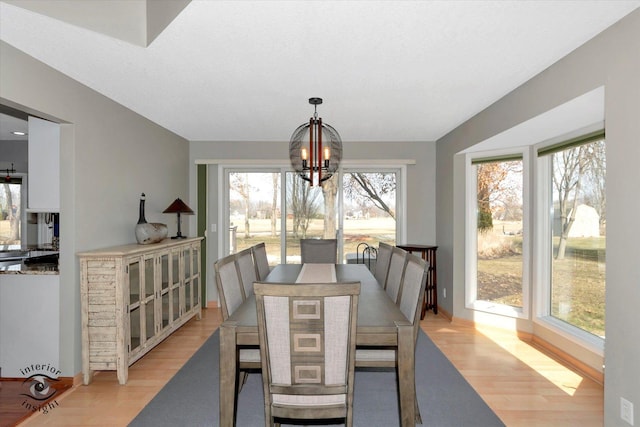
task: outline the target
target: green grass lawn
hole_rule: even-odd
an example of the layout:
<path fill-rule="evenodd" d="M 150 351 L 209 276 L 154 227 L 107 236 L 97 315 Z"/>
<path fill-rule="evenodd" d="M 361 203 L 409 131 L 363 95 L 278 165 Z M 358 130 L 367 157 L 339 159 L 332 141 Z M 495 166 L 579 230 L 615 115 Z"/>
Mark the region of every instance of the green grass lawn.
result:
<path fill-rule="evenodd" d="M 358 245 L 363 242 L 377 248 L 379 241 L 395 245 L 395 221 L 391 218 L 371 218 L 369 219 L 352 219 L 344 221 L 344 254 L 356 253 Z M 280 238 L 280 223 L 277 223 L 276 236 L 272 236 L 270 220 L 250 219 L 250 236 L 245 238 L 244 221 L 236 219 L 234 223 L 239 226 L 236 233 L 236 241 L 237 251 L 250 247 L 264 241 L 272 266 L 281 263 Z M 300 252 L 299 238 L 290 234 L 286 235 L 287 254 L 288 258 L 299 256 Z M 307 231 L 307 237 L 321 237 L 324 224 L 321 219 L 312 220 Z M 287 221 L 288 230 L 292 230 L 291 221 Z"/>
<path fill-rule="evenodd" d="M 554 259 L 552 269 L 553 281 L 551 315 L 599 336 L 604 336 L 605 316 L 605 237 L 597 238 L 569 238 L 565 258 L 561 260 Z M 478 299 L 519 307 L 522 306 L 521 278 L 522 274 L 522 256 L 519 250 L 521 243 L 511 238 L 514 243 L 511 251 L 506 251 L 503 256 L 484 257 L 478 260 Z M 556 239 L 554 247 L 558 247 Z"/>
<path fill-rule="evenodd" d="M 605 302 L 605 237 L 598 238 L 573 238 L 569 240 L 564 260 L 554 260 L 553 266 L 552 315 L 599 336 L 604 336 Z M 522 307 L 522 235 L 504 236 L 500 226 L 499 231 L 486 237 L 487 256 L 478 260 L 478 299 L 518 307 Z M 344 225 L 345 235 L 344 253 L 355 253 L 359 244 L 363 242 L 376 247 L 380 241 L 395 244 L 395 224 L 392 219 L 375 218 L 364 220 L 347 220 Z M 274 265 L 280 263 L 280 231 L 278 227 L 276 236 L 271 235 L 269 220 L 257 220 L 251 219 L 250 224 L 251 235 L 245 238 L 243 222 L 236 220 L 238 228 L 236 235 L 238 251 L 261 242 L 265 242 L 270 261 Z M 294 257 L 300 254 L 299 238 L 287 235 L 287 257 Z M 313 220 L 308 231 L 308 236 L 321 237 L 323 225 L 322 220 Z M 557 239 L 554 243 L 557 248 Z"/>

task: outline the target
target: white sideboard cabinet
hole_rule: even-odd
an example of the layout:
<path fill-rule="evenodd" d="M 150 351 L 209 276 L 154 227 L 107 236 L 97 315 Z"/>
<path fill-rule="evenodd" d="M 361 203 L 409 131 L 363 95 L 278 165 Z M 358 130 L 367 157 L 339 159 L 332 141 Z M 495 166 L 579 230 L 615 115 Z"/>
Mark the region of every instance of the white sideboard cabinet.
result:
<path fill-rule="evenodd" d="M 195 315 L 201 319 L 201 299 L 200 292 L 201 280 L 200 249 L 202 237 L 183 239 L 168 239 L 156 244 L 145 245 L 133 244 L 79 253 L 81 276 L 82 332 L 82 364 L 84 384 L 90 384 L 94 370 L 116 370 L 119 383 L 126 384 L 128 376 L 128 367 Z"/>

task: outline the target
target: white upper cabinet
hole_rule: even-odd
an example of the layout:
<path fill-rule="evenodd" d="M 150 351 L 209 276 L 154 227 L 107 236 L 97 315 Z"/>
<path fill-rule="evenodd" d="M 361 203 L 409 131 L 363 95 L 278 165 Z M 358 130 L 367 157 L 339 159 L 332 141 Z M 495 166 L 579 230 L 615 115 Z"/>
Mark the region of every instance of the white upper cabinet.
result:
<path fill-rule="evenodd" d="M 28 123 L 29 132 L 28 143 L 28 211 L 35 212 L 60 212 L 60 128 L 59 124 L 29 116 Z"/>

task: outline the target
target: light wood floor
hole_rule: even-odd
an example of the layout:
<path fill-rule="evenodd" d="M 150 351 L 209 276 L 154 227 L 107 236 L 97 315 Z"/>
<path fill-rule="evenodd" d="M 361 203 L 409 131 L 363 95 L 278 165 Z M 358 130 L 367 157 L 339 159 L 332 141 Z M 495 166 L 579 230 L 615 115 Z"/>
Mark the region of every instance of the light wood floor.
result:
<path fill-rule="evenodd" d="M 421 323 L 422 328 L 460 371 L 507 426 L 603 426 L 603 390 L 602 386 L 570 370 L 527 343 L 521 341 L 512 334 L 495 331 L 481 331 L 466 325 L 453 324 L 444 318 L 429 313 Z M 129 382 L 123 386 L 118 384 L 115 372 L 105 371 L 98 373 L 90 386 L 77 386 L 58 399 L 59 406 L 47 414 L 36 414 L 19 426 L 126 426 L 191 356 L 219 325 L 221 317 L 218 309 L 204 309 L 202 321 L 191 320 L 129 369 Z"/>
<path fill-rule="evenodd" d="M 430 314 L 421 323 L 421 327 L 507 426 L 602 426 L 604 421 L 603 411 L 604 397 L 602 385 L 569 369 L 529 343 L 519 340 L 513 333 L 489 329 L 478 329 L 455 322 L 451 323 L 444 318 Z"/>

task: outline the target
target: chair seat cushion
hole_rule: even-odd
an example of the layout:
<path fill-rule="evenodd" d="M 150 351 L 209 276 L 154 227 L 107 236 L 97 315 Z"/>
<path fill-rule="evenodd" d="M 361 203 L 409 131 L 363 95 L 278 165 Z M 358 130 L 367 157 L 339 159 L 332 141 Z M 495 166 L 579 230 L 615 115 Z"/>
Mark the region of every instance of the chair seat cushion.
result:
<path fill-rule="evenodd" d="M 239 354 L 239 358 L 240 362 L 260 362 L 260 350 L 258 349 L 240 349 Z"/>
<path fill-rule="evenodd" d="M 396 350 L 374 349 L 356 349 L 356 355 L 355 357 L 356 361 L 373 361 L 392 362 L 396 361 Z"/>
<path fill-rule="evenodd" d="M 330 395 L 293 395 L 273 394 L 273 405 L 289 405 L 294 406 L 298 405 L 303 406 L 313 406 L 336 405 L 342 405 L 346 404 L 346 394 Z"/>

